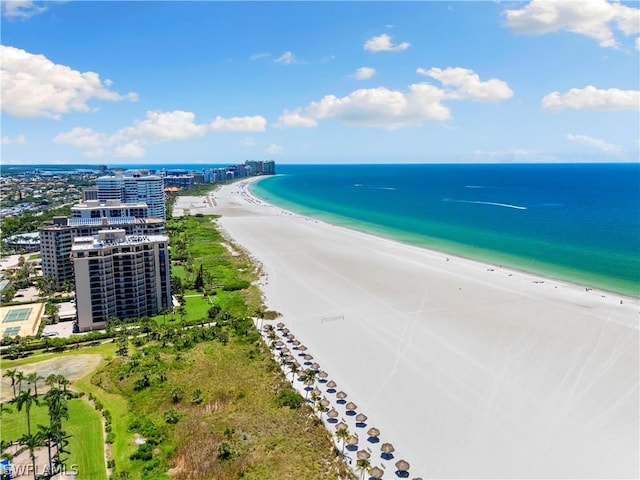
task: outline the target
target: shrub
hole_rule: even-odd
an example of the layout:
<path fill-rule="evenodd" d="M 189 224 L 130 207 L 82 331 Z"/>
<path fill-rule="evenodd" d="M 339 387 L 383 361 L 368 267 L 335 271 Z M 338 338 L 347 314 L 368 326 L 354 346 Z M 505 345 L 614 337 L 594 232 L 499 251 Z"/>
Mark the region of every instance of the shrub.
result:
<path fill-rule="evenodd" d="M 281 407 L 287 406 L 292 409 L 298 408 L 304 403 L 304 399 L 299 393 L 292 389 L 288 389 L 282 390 L 276 395 L 276 404 Z"/>

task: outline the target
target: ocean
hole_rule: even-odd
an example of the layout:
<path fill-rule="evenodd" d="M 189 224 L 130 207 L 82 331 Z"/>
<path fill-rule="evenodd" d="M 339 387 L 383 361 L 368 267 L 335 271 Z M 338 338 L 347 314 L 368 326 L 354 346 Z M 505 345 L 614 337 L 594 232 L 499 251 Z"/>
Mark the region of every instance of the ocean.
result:
<path fill-rule="evenodd" d="M 640 164 L 421 164 L 402 165 L 277 165 L 278 176 L 263 179 L 251 187 L 255 195 L 281 207 L 335 224 L 428 248 L 559 279 L 633 296 L 640 297 Z"/>

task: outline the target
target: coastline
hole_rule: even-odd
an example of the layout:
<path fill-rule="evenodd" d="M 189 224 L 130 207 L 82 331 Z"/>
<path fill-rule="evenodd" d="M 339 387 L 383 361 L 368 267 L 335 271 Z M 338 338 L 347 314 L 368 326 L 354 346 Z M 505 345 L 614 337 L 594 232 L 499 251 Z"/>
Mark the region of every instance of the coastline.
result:
<path fill-rule="evenodd" d="M 299 215 L 316 218 L 330 224 L 350 229 L 431 250 L 484 263 L 489 263 L 510 269 L 572 284 L 581 285 L 585 288 L 601 290 L 609 294 L 640 299 L 640 285 L 623 279 L 617 279 L 597 273 L 578 270 L 569 266 L 558 265 L 539 259 L 523 257 L 482 247 L 458 243 L 452 240 L 434 237 L 408 232 L 389 226 L 385 226 L 349 217 L 336 213 L 319 210 L 312 207 L 297 204 L 263 189 L 250 193 L 256 197 Z M 252 187 L 259 186 L 257 182 L 252 182 Z"/>
<path fill-rule="evenodd" d="M 635 478 L 638 472 L 638 300 L 521 272 L 436 252 L 337 226 L 289 212 L 250 195 L 245 180 L 213 191 L 210 212 L 222 215 L 217 224 L 239 245 L 246 249 L 265 271 L 260 283 L 268 307 L 283 313 L 282 321 L 306 344 L 326 371 L 395 446 L 399 456 L 411 462 L 411 474 L 439 478 L 532 478 L 536 477 Z M 326 316 L 340 320 L 322 322 Z"/>

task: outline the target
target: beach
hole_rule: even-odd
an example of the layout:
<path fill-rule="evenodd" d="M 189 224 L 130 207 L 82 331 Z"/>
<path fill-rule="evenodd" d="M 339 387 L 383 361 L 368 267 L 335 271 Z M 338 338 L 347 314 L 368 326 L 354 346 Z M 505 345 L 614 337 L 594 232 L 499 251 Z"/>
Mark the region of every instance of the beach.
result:
<path fill-rule="evenodd" d="M 395 460 L 382 462 L 378 446 L 359 432 L 360 446 L 372 450 L 371 464 L 385 466 L 385 478 L 397 478 L 391 467 L 400 457 L 411 463 L 409 478 L 639 478 L 639 300 L 437 252 L 350 230 L 283 210 L 253 197 L 247 189 L 253 179 L 223 186 L 206 197 L 179 197 L 173 214 L 220 214 L 217 224 L 235 245 L 246 250 L 261 268 L 260 286 L 268 308 L 281 313 L 280 320 L 301 340 L 328 375 L 368 417 L 367 425 L 379 428 L 382 441 L 394 443 Z"/>

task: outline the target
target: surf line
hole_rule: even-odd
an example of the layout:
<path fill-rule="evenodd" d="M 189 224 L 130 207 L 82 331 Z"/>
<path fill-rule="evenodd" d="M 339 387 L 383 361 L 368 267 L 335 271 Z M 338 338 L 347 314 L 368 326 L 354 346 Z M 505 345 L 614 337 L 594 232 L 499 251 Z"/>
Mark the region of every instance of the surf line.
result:
<path fill-rule="evenodd" d="M 479 201 L 458 200 L 456 199 L 444 199 L 444 201 L 448 201 L 460 203 L 466 203 L 479 204 L 496 206 L 515 209 L 520 210 L 526 210 L 528 207 L 509 204 L 495 202 Z"/>

